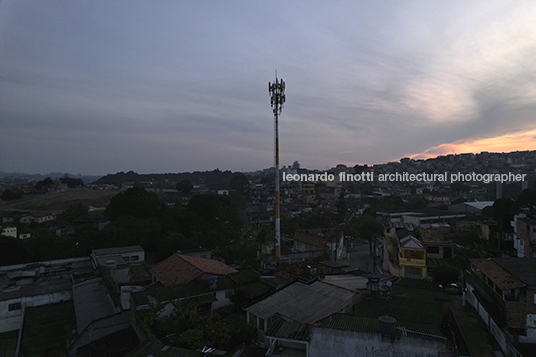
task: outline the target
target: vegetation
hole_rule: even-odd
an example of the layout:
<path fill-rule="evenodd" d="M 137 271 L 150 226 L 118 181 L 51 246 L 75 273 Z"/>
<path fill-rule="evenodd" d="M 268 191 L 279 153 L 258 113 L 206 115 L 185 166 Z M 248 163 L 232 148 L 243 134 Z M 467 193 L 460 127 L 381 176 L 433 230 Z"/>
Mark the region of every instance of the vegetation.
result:
<path fill-rule="evenodd" d="M 10 189 L 9 189 L 2 191 L 1 199 L 4 201 L 8 201 L 20 199 L 23 196 L 21 192 Z"/>
<path fill-rule="evenodd" d="M 444 287 L 445 287 L 449 284 L 457 282 L 460 276 L 460 272 L 456 267 L 450 266 L 444 265 L 446 266 L 440 266 L 434 267 L 433 272 L 433 280 Z"/>

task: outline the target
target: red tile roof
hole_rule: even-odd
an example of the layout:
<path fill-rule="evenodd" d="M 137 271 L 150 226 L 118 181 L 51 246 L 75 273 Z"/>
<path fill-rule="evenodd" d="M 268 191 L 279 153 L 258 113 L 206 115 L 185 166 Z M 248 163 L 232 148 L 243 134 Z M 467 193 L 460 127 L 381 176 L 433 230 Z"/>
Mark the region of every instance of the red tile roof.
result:
<path fill-rule="evenodd" d="M 188 283 L 196 279 L 204 274 L 224 276 L 229 274 L 238 272 L 237 270 L 226 265 L 216 260 L 201 258 L 191 256 L 176 254 L 176 253 L 158 264 L 151 269 L 153 276 L 165 286 L 170 286 Z"/>

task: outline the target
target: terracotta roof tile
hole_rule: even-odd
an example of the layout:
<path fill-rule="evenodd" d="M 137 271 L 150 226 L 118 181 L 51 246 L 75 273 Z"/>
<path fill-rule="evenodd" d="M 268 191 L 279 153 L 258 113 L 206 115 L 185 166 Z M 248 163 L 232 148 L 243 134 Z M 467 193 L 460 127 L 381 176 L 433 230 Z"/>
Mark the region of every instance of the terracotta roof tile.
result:
<path fill-rule="evenodd" d="M 195 257 L 177 254 L 176 253 L 158 264 L 151 269 L 151 272 L 157 280 L 161 282 L 165 286 L 170 286 L 182 284 L 185 284 L 196 279 L 204 274 L 225 276 L 229 274 L 238 272 L 237 270 L 226 265 L 216 260 Z"/>

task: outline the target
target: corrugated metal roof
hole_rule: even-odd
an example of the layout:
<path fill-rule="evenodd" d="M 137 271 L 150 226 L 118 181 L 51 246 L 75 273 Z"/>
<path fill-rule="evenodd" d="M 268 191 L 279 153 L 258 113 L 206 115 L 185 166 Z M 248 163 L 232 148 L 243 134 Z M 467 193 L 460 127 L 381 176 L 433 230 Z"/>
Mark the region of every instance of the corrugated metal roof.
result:
<path fill-rule="evenodd" d="M 494 258 L 493 261 L 506 270 L 511 274 L 529 286 L 536 286 L 536 258 Z"/>
<path fill-rule="evenodd" d="M 524 287 L 525 285 L 520 280 L 497 264 L 493 260 L 481 259 L 471 259 L 471 263 L 481 271 L 485 275 L 497 286 L 502 290 L 506 290 Z M 522 259 L 518 258 L 514 260 Z"/>
<path fill-rule="evenodd" d="M 350 290 L 319 281 L 317 281 L 309 285 L 299 282 L 295 282 L 282 290 L 247 308 L 246 310 L 255 315 L 264 318 L 268 318 L 278 314 L 299 322 L 308 323 L 335 312 L 339 312 L 351 304 L 350 300 L 356 293 Z"/>
<path fill-rule="evenodd" d="M 294 321 L 287 321 L 281 318 L 276 318 L 266 333 L 266 336 L 269 337 L 282 338 L 296 340 L 307 340 L 309 336 L 309 329 L 310 325 L 306 323 L 302 323 Z"/>

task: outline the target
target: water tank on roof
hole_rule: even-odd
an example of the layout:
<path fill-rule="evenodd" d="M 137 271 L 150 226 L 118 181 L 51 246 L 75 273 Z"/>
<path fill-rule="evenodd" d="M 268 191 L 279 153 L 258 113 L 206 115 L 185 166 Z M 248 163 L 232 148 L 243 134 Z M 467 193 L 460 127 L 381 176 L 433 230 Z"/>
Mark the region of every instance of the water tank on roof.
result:
<path fill-rule="evenodd" d="M 393 317 L 386 315 L 379 317 L 379 324 L 380 332 L 383 334 L 389 334 L 389 335 L 395 332 L 396 330 L 396 319 Z"/>
<path fill-rule="evenodd" d="M 115 260 L 110 260 L 106 261 L 106 269 L 109 270 L 115 270 L 117 267 L 117 261 Z"/>

